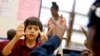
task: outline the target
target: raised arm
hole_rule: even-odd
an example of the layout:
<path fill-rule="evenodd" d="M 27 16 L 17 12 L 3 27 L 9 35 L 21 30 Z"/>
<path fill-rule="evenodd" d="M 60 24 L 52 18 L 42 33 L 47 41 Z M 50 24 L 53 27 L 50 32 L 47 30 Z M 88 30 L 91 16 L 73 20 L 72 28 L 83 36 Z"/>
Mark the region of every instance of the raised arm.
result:
<path fill-rule="evenodd" d="M 17 29 L 16 32 L 16 34 L 12 40 L 6 45 L 2 51 L 2 55 L 5 56 L 9 55 L 10 54 L 12 49 L 17 41 L 24 35 L 24 28 L 23 24 L 20 24 Z"/>

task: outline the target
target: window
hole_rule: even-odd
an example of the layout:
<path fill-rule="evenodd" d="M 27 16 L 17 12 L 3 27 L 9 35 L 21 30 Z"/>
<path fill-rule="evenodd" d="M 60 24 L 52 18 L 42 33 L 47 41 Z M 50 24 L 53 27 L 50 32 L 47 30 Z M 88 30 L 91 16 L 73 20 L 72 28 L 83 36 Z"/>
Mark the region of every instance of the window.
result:
<path fill-rule="evenodd" d="M 88 17 L 87 16 L 89 9 L 91 5 L 95 0 L 76 0 L 75 14 L 75 18 L 73 28 L 75 31 L 73 31 L 72 36 L 72 42 L 76 42 L 80 44 L 83 44 L 85 39 L 85 35 L 83 33 L 79 33 L 81 32 L 81 27 L 83 27 L 87 30 Z M 51 14 L 50 9 L 53 1 L 57 2 L 58 5 L 60 10 L 59 12 L 60 16 L 61 14 L 65 17 L 67 22 L 67 26 L 69 26 L 69 24 L 70 14 L 69 14 L 72 10 L 74 0 L 42 0 L 42 6 L 41 10 L 40 19 L 42 22 L 46 30 L 47 28 L 47 23 L 49 19 L 51 16 Z M 61 45 L 65 46 L 63 45 L 67 42 L 65 40 L 61 41 L 64 43 Z M 64 36 L 65 38 L 66 36 L 66 32 Z"/>

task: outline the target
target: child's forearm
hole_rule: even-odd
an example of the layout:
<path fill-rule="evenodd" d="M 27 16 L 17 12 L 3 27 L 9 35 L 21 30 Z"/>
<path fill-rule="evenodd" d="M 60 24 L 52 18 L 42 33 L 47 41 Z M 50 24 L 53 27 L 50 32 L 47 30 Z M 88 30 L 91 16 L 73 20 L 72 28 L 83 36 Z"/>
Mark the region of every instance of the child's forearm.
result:
<path fill-rule="evenodd" d="M 9 55 L 10 54 L 12 49 L 14 45 L 17 41 L 18 40 L 16 35 L 4 48 L 2 51 L 2 54 L 5 56 Z"/>

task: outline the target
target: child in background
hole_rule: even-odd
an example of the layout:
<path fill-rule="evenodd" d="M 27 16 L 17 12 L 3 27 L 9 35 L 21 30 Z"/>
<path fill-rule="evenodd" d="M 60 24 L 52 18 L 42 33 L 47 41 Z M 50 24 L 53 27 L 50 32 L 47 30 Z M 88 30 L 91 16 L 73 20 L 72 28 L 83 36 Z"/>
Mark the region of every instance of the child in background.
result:
<path fill-rule="evenodd" d="M 52 29 L 54 28 L 54 24 L 55 24 L 59 25 L 61 21 L 62 22 L 66 22 L 65 18 L 61 15 L 59 15 L 58 11 L 59 13 L 59 7 L 56 2 L 52 2 L 51 12 L 52 18 L 51 16 L 48 22 L 48 27 L 47 36 L 50 38 L 53 34 L 53 30 Z M 62 54 L 62 52 L 63 54 L 62 47 L 61 44 L 57 50 L 56 49 L 54 53 L 55 55 L 58 54 Z"/>
<path fill-rule="evenodd" d="M 9 29 L 7 32 L 7 38 L 8 40 L 12 40 L 16 33 L 16 30 L 14 29 Z"/>
<path fill-rule="evenodd" d="M 44 39 L 40 41 L 44 41 L 43 42 L 47 40 L 47 36 L 45 35 L 42 36 L 41 33 L 43 28 L 42 24 L 38 18 L 32 17 L 27 18 L 24 22 L 24 25 L 22 24 L 19 25 L 16 31 L 16 35 L 14 37 L 4 48 L 2 52 L 3 55 L 5 56 L 9 55 L 16 56 L 29 56 L 30 52 L 39 45 L 41 44 L 39 40 L 39 38 L 40 38 Z M 25 37 L 24 41 L 23 39 L 19 39 L 23 36 Z"/>
<path fill-rule="evenodd" d="M 66 22 L 65 18 L 61 15 L 61 16 L 58 14 L 59 10 L 59 6 L 55 3 L 57 2 L 52 2 L 51 12 L 52 18 L 51 16 L 48 22 L 48 30 L 47 35 L 50 36 L 54 33 L 52 33 L 53 31 L 52 32 L 53 25 L 54 23 L 58 24 L 62 21 L 63 22 L 64 21 L 65 22 Z M 61 20 L 63 19 L 63 21 Z"/>
<path fill-rule="evenodd" d="M 7 32 L 7 39 L 5 39 L 1 41 L 0 42 L 0 56 L 2 56 L 2 52 L 3 48 L 7 45 L 7 42 L 8 44 L 10 40 L 12 40 L 16 33 L 16 30 L 14 29 L 9 29 Z"/>

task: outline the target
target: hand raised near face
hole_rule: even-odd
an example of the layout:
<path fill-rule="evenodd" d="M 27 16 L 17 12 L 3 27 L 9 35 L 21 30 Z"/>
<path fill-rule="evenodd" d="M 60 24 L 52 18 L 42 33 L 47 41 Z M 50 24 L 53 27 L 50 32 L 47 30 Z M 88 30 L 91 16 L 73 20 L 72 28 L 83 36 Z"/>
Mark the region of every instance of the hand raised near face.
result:
<path fill-rule="evenodd" d="M 16 35 L 15 35 L 17 39 L 19 39 L 23 36 L 25 35 L 24 30 L 24 24 L 21 23 L 20 26 L 19 24 L 16 30 Z"/>

